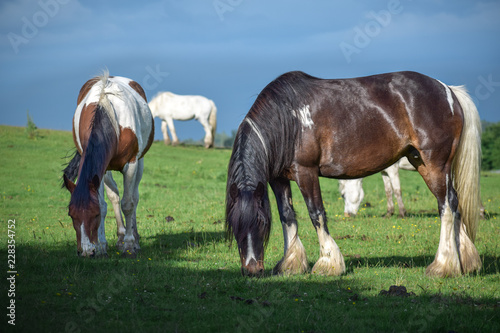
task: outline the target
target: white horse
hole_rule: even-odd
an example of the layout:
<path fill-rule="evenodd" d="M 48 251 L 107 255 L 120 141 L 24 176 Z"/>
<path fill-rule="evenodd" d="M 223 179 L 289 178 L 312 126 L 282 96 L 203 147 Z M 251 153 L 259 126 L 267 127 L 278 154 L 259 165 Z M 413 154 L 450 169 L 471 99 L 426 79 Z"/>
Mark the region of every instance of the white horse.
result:
<path fill-rule="evenodd" d="M 160 92 L 148 103 L 154 117 L 159 117 L 162 121 L 161 128 L 166 146 L 171 143 L 168 135 L 167 128 L 169 128 L 172 139 L 172 144 L 175 145 L 179 143 L 174 126 L 173 119 L 182 121 L 194 119 L 198 120 L 202 125 L 205 131 L 205 138 L 204 140 L 205 148 L 213 147 L 216 128 L 216 117 L 217 109 L 213 101 L 202 96 L 186 95 L 179 95 L 169 92 Z"/>
<path fill-rule="evenodd" d="M 417 170 L 409 163 L 408 158 L 404 157 L 391 166 L 381 171 L 383 181 L 387 200 L 387 210 L 386 217 L 392 216 L 394 212 L 394 207 L 393 196 L 394 194 L 398 203 L 399 213 L 399 217 L 405 217 L 406 212 L 402 198 L 400 181 L 399 176 L 399 169 L 414 171 Z M 339 180 L 339 190 L 344 200 L 345 204 L 344 215 L 347 217 L 357 214 L 361 203 L 364 197 L 364 192 L 362 186 L 362 178 L 357 179 L 347 180 Z"/>

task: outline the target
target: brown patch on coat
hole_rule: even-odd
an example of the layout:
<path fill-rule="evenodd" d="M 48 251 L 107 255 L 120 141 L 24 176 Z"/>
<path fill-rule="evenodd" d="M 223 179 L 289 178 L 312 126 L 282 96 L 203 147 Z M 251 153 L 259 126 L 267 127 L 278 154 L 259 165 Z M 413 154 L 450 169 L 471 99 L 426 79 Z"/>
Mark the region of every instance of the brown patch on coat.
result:
<path fill-rule="evenodd" d="M 131 80 L 129 83 L 129 86 L 133 89 L 147 102 L 146 94 L 145 93 L 142 87 L 135 81 Z"/>
<path fill-rule="evenodd" d="M 134 132 L 129 128 L 124 128 L 120 126 L 120 137 L 116 151 L 114 155 L 108 165 L 107 170 L 112 170 L 121 171 L 125 165 L 130 162 L 135 162 L 137 158 L 139 147 L 137 138 Z"/>
<path fill-rule="evenodd" d="M 93 86 L 101 79 L 97 77 L 96 77 L 87 81 L 82 87 L 79 93 L 77 100 L 77 104 L 78 106 L 85 97 Z"/>
<path fill-rule="evenodd" d="M 76 134 L 74 126 L 74 120 L 73 123 L 73 137 L 74 143 L 79 153 L 82 154 L 86 147 L 90 136 L 94 111 L 98 104 L 96 102 L 88 104 L 86 104 L 83 106 L 80 117 L 80 121 L 78 125 L 79 129 L 79 135 L 81 146 L 83 151 L 81 151 L 76 139 Z"/>

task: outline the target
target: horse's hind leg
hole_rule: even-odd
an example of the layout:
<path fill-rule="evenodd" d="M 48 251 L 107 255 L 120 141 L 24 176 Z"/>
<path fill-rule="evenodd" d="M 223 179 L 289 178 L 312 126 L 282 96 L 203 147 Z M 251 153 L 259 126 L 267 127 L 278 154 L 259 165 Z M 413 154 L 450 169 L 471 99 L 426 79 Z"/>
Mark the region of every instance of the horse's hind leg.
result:
<path fill-rule="evenodd" d="M 308 263 L 305 250 L 298 235 L 298 227 L 292 203 L 292 195 L 289 180 L 280 178 L 270 182 L 271 187 L 276 197 L 281 222 L 283 230 L 284 242 L 284 256 L 273 269 L 273 274 L 296 274 L 306 272 L 308 268 Z"/>
<path fill-rule="evenodd" d="M 213 146 L 213 143 L 214 139 L 212 133 L 212 126 L 209 124 L 208 119 L 198 118 L 199 121 L 203 127 L 205 132 L 204 144 L 205 148 L 209 148 Z"/>
<path fill-rule="evenodd" d="M 338 246 L 328 232 L 327 221 L 322 199 L 317 169 L 309 168 L 301 168 L 295 175 L 297 183 L 305 200 L 312 223 L 316 230 L 320 245 L 320 257 L 312 269 L 312 273 L 323 275 L 340 275 L 345 272 L 345 265 L 343 257 Z"/>
<path fill-rule="evenodd" d="M 434 261 L 426 268 L 426 274 L 431 276 L 446 277 L 452 277 L 461 275 L 461 271 L 457 240 L 459 235 L 456 221 L 460 219 L 458 211 L 458 203 L 454 189 L 453 189 L 448 172 L 445 179 L 443 173 L 440 180 L 436 179 L 429 185 L 429 179 L 434 177 L 424 176 L 424 179 L 438 200 L 438 205 L 441 221 L 441 229 L 438 249 Z"/>
<path fill-rule="evenodd" d="M 116 183 L 113 178 L 111 171 L 107 171 L 104 178 L 104 182 L 108 199 L 111 201 L 115 215 L 117 226 L 117 235 L 118 239 L 116 245 L 119 251 L 123 251 L 124 244 L 125 228 L 123 221 L 120 205 L 120 201 L 118 188 Z"/>
<path fill-rule="evenodd" d="M 123 254 L 126 256 L 135 257 L 140 248 L 139 243 L 139 235 L 137 230 L 136 217 L 136 211 L 139 199 L 139 194 L 138 187 L 142 176 L 144 163 L 143 159 L 140 159 L 134 163 L 128 163 L 123 170 L 124 180 L 124 188 L 121 206 L 123 212 L 125 216 L 126 224 L 126 233 L 125 231 Z"/>
<path fill-rule="evenodd" d="M 382 171 L 382 175 L 386 192 L 388 203 L 388 210 L 387 215 L 391 216 L 394 212 L 394 205 L 392 197 L 393 193 L 396 198 L 398 205 L 399 213 L 399 217 L 403 218 L 407 214 L 402 199 L 401 187 L 399 175 L 399 163 L 397 163 Z"/>
<path fill-rule="evenodd" d="M 459 276 L 463 273 L 467 273 L 478 269 L 474 263 L 478 262 L 479 256 L 477 251 L 474 245 L 467 235 L 458 209 L 458 201 L 457 194 L 453 186 L 449 171 L 444 173 L 436 168 L 427 172 L 420 167 L 419 170 L 430 189 L 437 198 L 441 222 L 441 228 L 439 246 L 434 261 L 426 268 L 426 275 L 442 277 L 450 277 Z"/>
<path fill-rule="evenodd" d="M 179 141 L 178 136 L 177 138 L 176 131 L 174 125 L 173 119 L 171 118 L 166 118 L 165 120 L 167 124 L 170 131 L 170 133 L 172 137 L 172 145 L 178 145 Z"/>
<path fill-rule="evenodd" d="M 396 175 L 391 180 L 392 185 L 394 192 L 398 205 L 399 213 L 399 217 L 404 218 L 406 215 L 406 211 L 403 200 L 402 199 L 401 185 L 400 184 L 399 171 L 397 171 Z"/>

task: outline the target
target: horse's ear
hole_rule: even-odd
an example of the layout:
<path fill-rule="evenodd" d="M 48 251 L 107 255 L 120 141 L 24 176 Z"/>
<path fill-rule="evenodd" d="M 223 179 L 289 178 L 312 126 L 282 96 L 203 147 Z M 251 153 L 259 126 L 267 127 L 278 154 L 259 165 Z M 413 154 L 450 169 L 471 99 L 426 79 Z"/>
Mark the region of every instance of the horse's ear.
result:
<path fill-rule="evenodd" d="M 94 175 L 94 176 L 90 182 L 89 186 L 90 185 L 95 191 L 98 191 L 100 184 L 99 177 L 96 175 Z"/>
<path fill-rule="evenodd" d="M 230 192 L 229 190 L 230 196 L 233 199 L 231 200 L 236 200 L 236 199 L 238 195 L 239 191 L 236 184 L 234 182 L 230 187 Z"/>
<path fill-rule="evenodd" d="M 73 192 L 76 186 L 75 183 L 73 183 L 64 173 L 63 178 L 63 187 L 65 187 L 70 193 L 74 193 Z"/>
<path fill-rule="evenodd" d="M 260 200 L 264 197 L 265 193 L 265 185 L 261 182 L 259 182 L 254 193 L 254 197 L 259 200 Z"/>

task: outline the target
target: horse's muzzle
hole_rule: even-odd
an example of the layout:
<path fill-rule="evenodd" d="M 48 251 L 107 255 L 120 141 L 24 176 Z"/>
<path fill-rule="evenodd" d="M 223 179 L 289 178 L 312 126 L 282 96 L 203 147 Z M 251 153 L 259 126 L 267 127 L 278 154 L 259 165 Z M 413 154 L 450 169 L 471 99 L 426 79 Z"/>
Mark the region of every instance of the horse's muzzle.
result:
<path fill-rule="evenodd" d="M 262 261 L 256 261 L 256 260 L 252 258 L 247 265 L 242 265 L 241 270 L 243 276 L 256 277 L 260 277 L 264 275 L 264 266 Z"/>

